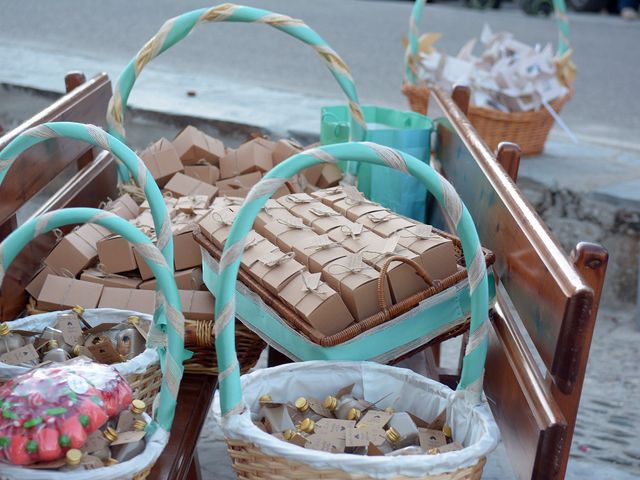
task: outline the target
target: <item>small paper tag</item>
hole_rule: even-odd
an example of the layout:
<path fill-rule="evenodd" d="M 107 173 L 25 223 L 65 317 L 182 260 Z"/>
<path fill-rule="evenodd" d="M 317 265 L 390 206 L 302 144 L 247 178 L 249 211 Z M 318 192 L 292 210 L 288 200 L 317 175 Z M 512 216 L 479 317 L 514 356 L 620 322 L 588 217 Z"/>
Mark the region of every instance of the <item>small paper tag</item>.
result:
<path fill-rule="evenodd" d="M 396 249 L 398 244 L 399 238 L 398 236 L 393 236 L 386 239 L 383 245 L 383 251 L 380 253 L 391 253 L 395 252 Z"/>
<path fill-rule="evenodd" d="M 262 263 L 268 267 L 273 267 L 282 263 L 287 260 L 291 258 L 291 257 L 284 253 L 280 251 L 276 251 L 272 252 L 266 252 L 257 260 Z"/>
<path fill-rule="evenodd" d="M 121 362 L 121 357 L 114 348 L 112 343 L 108 339 L 104 339 L 96 344 L 88 347 L 92 355 L 97 362 L 107 364 L 111 364 Z"/>
<path fill-rule="evenodd" d="M 84 337 L 86 338 L 91 335 L 101 333 L 109 330 L 118 325 L 120 324 L 116 323 L 101 323 L 95 327 L 88 329 L 83 332 Z"/>
<path fill-rule="evenodd" d="M 355 384 L 351 384 L 342 388 L 336 392 L 335 398 L 339 399 L 343 396 L 350 394 L 353 390 Z"/>
<path fill-rule="evenodd" d="M 407 412 L 407 413 L 413 421 L 416 426 L 417 427 L 421 428 L 425 428 L 436 429 L 431 425 L 429 423 L 418 417 L 409 412 Z"/>
<path fill-rule="evenodd" d="M 446 437 L 442 431 L 420 428 L 418 430 L 420 445 L 425 451 L 427 451 L 433 448 L 437 448 L 446 445 Z"/>
<path fill-rule="evenodd" d="M 378 211 L 367 214 L 367 218 L 373 222 L 374 223 L 382 223 L 390 220 L 394 218 L 396 218 L 396 216 L 391 213 L 387 211 Z"/>
<path fill-rule="evenodd" d="M 94 456 L 90 455 L 83 455 L 83 456 L 80 463 L 84 466 L 84 468 L 89 470 L 102 467 L 104 466 L 104 463 L 98 458 Z"/>
<path fill-rule="evenodd" d="M 330 247 L 336 247 L 340 245 L 331 239 L 325 234 L 313 238 L 311 245 L 308 248 L 322 249 Z"/>
<path fill-rule="evenodd" d="M 117 440 L 111 443 L 112 446 L 136 442 L 142 439 L 145 435 L 145 431 L 127 431 L 118 434 Z"/>
<path fill-rule="evenodd" d="M 344 438 L 346 430 L 355 426 L 355 421 L 349 420 L 343 420 L 337 419 L 326 418 L 318 420 L 315 424 L 315 432 L 319 434 L 332 434 L 337 435 L 342 438 Z"/>
<path fill-rule="evenodd" d="M 438 430 L 442 431 L 444 427 L 446 420 L 446 409 L 443 409 L 443 410 L 435 419 L 428 423 L 427 422 L 423 422 L 423 423 L 427 423 L 426 427 L 433 430 Z M 420 427 L 424 425 L 417 425 L 417 422 L 416 425 Z"/>
<path fill-rule="evenodd" d="M 125 410 L 119 416 L 117 425 L 116 430 L 119 432 L 125 432 L 133 430 L 134 417 L 133 413 L 129 410 Z"/>
<path fill-rule="evenodd" d="M 419 224 L 410 229 L 415 236 L 424 239 L 430 238 L 433 234 L 433 228 L 431 225 Z"/>
<path fill-rule="evenodd" d="M 376 427 L 383 428 L 389 421 L 393 415 L 385 411 L 369 410 L 359 421 L 356 428 L 371 428 Z"/>
<path fill-rule="evenodd" d="M 381 445 L 385 439 L 385 431 L 381 428 L 355 428 L 346 430 L 345 442 L 347 447 L 359 447 L 366 446 L 370 443 L 377 445 Z"/>
<path fill-rule="evenodd" d="M 308 436 L 305 448 L 307 448 L 329 452 L 338 453 L 344 452 L 346 446 L 344 438 L 337 438 L 331 435 L 317 434 L 318 433 Z"/>
<path fill-rule="evenodd" d="M 311 273 L 306 271 L 302 273 L 302 277 L 304 285 L 303 291 L 316 291 L 319 287 L 321 283 L 321 273 Z"/>
<path fill-rule="evenodd" d="M 333 413 L 325 407 L 322 401 L 317 399 L 309 398 L 308 400 L 310 408 L 317 414 L 322 416 L 326 418 L 333 418 Z"/>
<path fill-rule="evenodd" d="M 82 328 L 79 319 L 74 315 L 63 314 L 58 316 L 58 319 L 55 327 L 62 331 L 62 334 L 65 342 L 70 346 L 80 345 L 83 334 Z"/>
<path fill-rule="evenodd" d="M 304 229 L 308 227 L 304 224 L 302 219 L 297 217 L 290 217 L 292 218 L 280 219 L 281 223 L 292 228 L 299 229 Z"/>
<path fill-rule="evenodd" d="M 323 217 L 338 216 L 341 214 L 338 212 L 334 211 L 334 210 L 327 207 L 322 204 L 321 204 L 317 207 L 313 207 L 309 209 L 309 211 L 318 217 Z"/>
<path fill-rule="evenodd" d="M 351 254 L 346 257 L 346 263 L 345 267 L 350 271 L 356 271 L 365 268 L 366 266 L 363 261 L 363 253 L 354 253 L 356 254 Z"/>
<path fill-rule="evenodd" d="M 88 436 L 86 441 L 81 449 L 82 451 L 90 454 L 99 450 L 109 445 L 109 443 L 100 430 L 96 430 Z"/>
<path fill-rule="evenodd" d="M 370 456 L 384 456 L 384 452 L 383 452 L 376 446 L 372 443 L 369 443 L 367 450 L 367 455 Z"/>
<path fill-rule="evenodd" d="M 361 203 L 366 200 L 363 194 L 355 187 L 351 185 L 347 185 L 343 187 L 343 191 L 346 195 L 347 199 L 352 203 L 357 204 Z"/>
<path fill-rule="evenodd" d="M 287 195 L 286 200 L 292 203 L 299 204 L 310 203 L 315 201 L 312 197 L 305 193 L 301 193 L 297 194 L 291 194 Z"/>
<path fill-rule="evenodd" d="M 14 365 L 18 365 L 26 363 L 38 362 L 39 358 L 38 354 L 32 344 L 28 344 L 21 347 L 5 353 L 0 356 L 0 361 L 9 364 Z"/>

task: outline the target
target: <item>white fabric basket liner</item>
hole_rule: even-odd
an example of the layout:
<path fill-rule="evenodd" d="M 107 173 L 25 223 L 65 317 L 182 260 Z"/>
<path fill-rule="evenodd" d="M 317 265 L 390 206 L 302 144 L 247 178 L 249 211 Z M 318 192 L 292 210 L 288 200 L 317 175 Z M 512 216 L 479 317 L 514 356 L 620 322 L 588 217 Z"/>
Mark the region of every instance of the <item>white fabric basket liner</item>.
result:
<path fill-rule="evenodd" d="M 167 443 L 169 438 L 169 433 L 159 427 L 147 440 L 144 452 L 128 461 L 111 466 L 87 470 L 63 472 L 53 470 L 33 469 L 0 463 L 0 480 L 111 480 L 116 479 L 129 480 L 146 468 L 151 467 L 159 457 Z M 144 413 L 147 422 L 152 421 L 148 415 Z"/>
<path fill-rule="evenodd" d="M 495 449 L 499 441 L 499 431 L 486 404 L 471 406 L 466 400 L 463 392 L 454 392 L 449 387 L 405 369 L 368 362 L 339 362 L 313 361 L 285 365 L 256 371 L 241 377 L 244 401 L 249 408 L 242 413 L 221 419 L 218 391 L 214 397 L 213 411 L 215 419 L 221 426 L 226 438 L 255 444 L 263 453 L 306 464 L 318 469 L 335 469 L 382 479 L 391 476 L 421 477 L 430 474 L 440 474 L 471 466 Z M 400 411 L 408 411 L 427 421 L 433 419 L 448 405 L 447 422 L 453 430 L 453 439 L 466 446 L 462 450 L 436 455 L 417 455 L 373 457 L 347 454 L 335 454 L 307 449 L 279 440 L 261 430 L 253 424 L 252 419 L 258 419 L 259 397 L 269 393 L 276 402 L 292 401 L 299 395 L 322 398 L 354 382 L 354 395 L 372 402 L 392 393 L 377 405 L 380 409 L 391 406 Z"/>
<path fill-rule="evenodd" d="M 134 315 L 152 323 L 153 316 L 135 311 L 106 308 L 99 309 L 86 309 L 83 315 L 90 325 L 96 326 L 102 323 L 120 323 L 126 321 L 128 316 Z M 159 363 L 159 356 L 155 348 L 147 348 L 145 351 L 128 361 L 111 365 L 123 376 L 143 373 L 149 366 Z M 52 326 L 56 323 L 58 313 L 71 313 L 71 310 L 48 312 L 22 318 L 10 322 L 11 329 L 33 331 L 41 331 L 47 326 Z M 15 366 L 0 362 L 0 379 L 6 380 L 27 372 L 34 367 Z"/>

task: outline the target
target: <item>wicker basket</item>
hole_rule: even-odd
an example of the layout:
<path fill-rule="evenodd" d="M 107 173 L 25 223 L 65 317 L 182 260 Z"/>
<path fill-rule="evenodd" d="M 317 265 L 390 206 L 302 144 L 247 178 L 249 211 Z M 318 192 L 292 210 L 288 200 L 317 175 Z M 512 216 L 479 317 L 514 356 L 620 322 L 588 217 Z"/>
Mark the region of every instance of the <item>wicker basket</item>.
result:
<path fill-rule="evenodd" d="M 536 155 L 542 153 L 547 139 L 555 120 L 551 114 L 543 107 L 535 111 L 519 112 L 503 112 L 492 108 L 475 106 L 471 104 L 468 110 L 467 116 L 479 135 L 491 150 L 496 150 L 500 142 L 506 141 L 515 143 L 519 145 L 522 155 Z M 424 83 L 418 80 L 417 70 L 418 40 L 415 36 L 418 30 L 417 21 L 420 17 L 424 0 L 416 0 L 410 19 L 409 44 L 405 53 L 406 71 L 405 76 L 407 80 L 402 86 L 401 90 L 406 97 L 412 110 L 425 115 L 427 114 L 429 99 L 429 89 Z M 559 20 L 560 40 L 559 55 L 569 50 L 568 35 L 568 26 L 566 17 L 564 0 L 554 0 L 554 7 Z M 573 96 L 573 90 L 562 77 L 561 80 L 569 89 L 568 93 L 550 103 L 550 107 L 558 114 Z"/>
<path fill-rule="evenodd" d="M 250 479 L 266 478 L 291 479 L 314 478 L 367 480 L 371 478 L 480 479 L 485 457 L 498 443 L 497 428 L 485 404 L 481 403 L 482 381 L 488 336 L 489 283 L 485 255 L 482 250 L 471 217 L 451 185 L 426 164 L 411 156 L 386 147 L 366 142 L 338 144 L 305 151 L 287 160 L 266 175 L 251 191 L 237 215 L 220 259 L 220 271 L 216 287 L 216 346 L 220 364 L 227 366 L 214 402 L 214 409 L 223 430 L 235 471 L 239 478 Z M 460 235 L 470 287 L 469 291 L 471 310 L 470 338 L 466 351 L 458 392 L 454 392 L 444 385 L 405 369 L 367 362 L 309 361 L 258 370 L 240 378 L 233 345 L 238 273 L 244 242 L 259 209 L 288 176 L 295 174 L 304 166 L 337 161 L 357 161 L 383 165 L 413 174 L 421 180 L 447 212 Z M 274 401 L 283 402 L 302 392 L 318 398 L 349 384 L 354 384 L 354 395 L 382 398 L 391 391 L 395 394 L 394 407 L 427 418 L 434 418 L 443 408 L 447 409 L 447 422 L 465 446 L 462 450 L 436 455 L 422 455 L 373 457 L 331 453 L 306 449 L 275 438 L 258 428 L 252 421 L 259 406 L 259 397 L 266 392 L 273 395 Z M 375 341 L 388 344 L 390 335 L 380 335 Z M 448 314 L 441 313 L 443 322 L 448 319 Z M 350 342 L 348 349 L 357 347 Z"/>

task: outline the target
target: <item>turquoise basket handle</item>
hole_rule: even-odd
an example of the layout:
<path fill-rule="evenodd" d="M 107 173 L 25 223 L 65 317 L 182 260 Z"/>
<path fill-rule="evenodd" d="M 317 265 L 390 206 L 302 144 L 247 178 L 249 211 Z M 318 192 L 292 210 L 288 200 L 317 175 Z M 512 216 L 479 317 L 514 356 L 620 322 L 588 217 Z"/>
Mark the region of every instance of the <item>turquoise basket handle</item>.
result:
<path fill-rule="evenodd" d="M 227 3 L 212 7 L 197 9 L 167 20 L 153 37 L 149 40 L 129 63 L 119 77 L 109 104 L 107 114 L 107 130 L 119 139 L 125 142 L 124 118 L 128 99 L 135 82 L 145 66 L 153 59 L 190 34 L 199 24 L 207 22 L 236 22 L 265 24 L 273 27 L 311 46 L 321 57 L 347 97 L 351 116 L 353 140 L 363 140 L 366 126 L 355 85 L 349 68 L 339 55 L 312 29 L 300 20 L 266 10 Z"/>
<path fill-rule="evenodd" d="M 453 187 L 430 166 L 410 155 L 378 144 L 364 142 L 335 144 L 308 150 L 294 156 L 278 165 L 264 176 L 262 180 L 251 189 L 233 224 L 220 261 L 220 276 L 216 285 L 215 326 L 215 345 L 220 372 L 219 379 L 222 413 L 227 415 L 243 411 L 239 364 L 235 349 L 235 285 L 246 238 L 258 213 L 269 197 L 282 186 L 287 179 L 305 168 L 322 163 L 336 163 L 340 161 L 353 161 L 386 166 L 412 175 L 421 181 L 449 215 L 461 241 L 469 278 L 471 297 L 471 321 L 469 342 L 466 349 L 459 388 L 471 402 L 480 402 L 483 375 L 488 343 L 488 282 L 485 260 L 472 218 Z"/>
<path fill-rule="evenodd" d="M 66 138 L 78 140 L 98 147 L 108 151 L 117 159 L 120 165 L 125 167 L 143 191 L 149 203 L 157 236 L 157 244 L 171 269 L 173 269 L 173 236 L 171 230 L 170 218 L 163 197 L 157 184 L 141 159 L 125 144 L 96 126 L 69 122 L 52 122 L 35 126 L 23 132 L 8 144 L 0 153 L 0 186 L 11 166 L 20 154 L 32 146 L 52 138 Z"/>
<path fill-rule="evenodd" d="M 405 53 L 405 77 L 407 82 L 413 85 L 417 84 L 418 62 L 419 34 L 418 22 L 421 19 L 423 7 L 427 0 L 415 0 L 411 15 L 409 21 L 408 44 Z M 570 49 L 568 17 L 567 17 L 565 0 L 553 0 L 554 10 L 558 25 L 559 35 L 559 41 L 557 55 L 560 56 Z"/>
<path fill-rule="evenodd" d="M 158 314 L 154 315 L 154 330 L 161 336 L 158 347 L 163 375 L 160 393 L 160 401 L 155 411 L 155 419 L 162 428 L 169 432 L 174 416 L 179 386 L 183 372 L 182 362 L 188 355 L 184 348 L 184 320 L 179 296 L 172 270 L 161 253 L 143 233 L 125 220 L 112 213 L 97 209 L 87 208 L 69 208 L 50 212 L 31 219 L 12 232 L 0 245 L 0 287 L 7 270 L 20 251 L 32 240 L 42 234 L 63 226 L 81 223 L 94 223 L 104 227 L 126 238 L 142 256 L 158 280 L 158 300 L 169 321 L 162 325 Z M 161 340 L 166 336 L 166 342 Z"/>

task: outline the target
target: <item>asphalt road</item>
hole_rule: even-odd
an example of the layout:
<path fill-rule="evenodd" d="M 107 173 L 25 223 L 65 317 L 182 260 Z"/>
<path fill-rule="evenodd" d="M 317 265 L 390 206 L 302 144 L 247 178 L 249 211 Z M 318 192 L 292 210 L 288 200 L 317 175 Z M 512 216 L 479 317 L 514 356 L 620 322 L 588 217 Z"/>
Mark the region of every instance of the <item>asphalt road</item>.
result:
<path fill-rule="evenodd" d="M 61 0 L 46 2 L 35 0 L 4 0 L 0 21 L 0 81 L 30 85 L 39 75 L 41 85 L 44 79 L 60 88 L 63 74 L 81 64 L 85 69 L 106 70 L 114 76 L 167 18 L 204 4 L 197 1 L 145 0 L 141 1 L 115 0 L 96 2 Z M 217 88 L 221 93 L 215 102 L 243 102 L 243 89 L 258 88 L 257 95 L 269 97 L 269 92 L 289 92 L 299 99 L 307 97 L 341 99 L 339 89 L 318 58 L 305 45 L 267 27 L 241 24 L 206 25 L 154 62 L 135 88 L 145 90 L 144 77 L 157 74 L 156 81 L 161 82 L 163 77 L 175 79 L 179 87 L 163 86 L 167 96 L 178 95 L 177 104 L 184 101 L 184 92 L 190 88 Z M 640 22 L 626 23 L 618 18 L 601 15 L 570 14 L 571 34 L 579 70 L 575 96 L 563 113 L 564 119 L 579 136 L 601 142 L 629 143 L 640 149 L 640 103 L 636 89 L 640 72 Z M 403 72 L 401 38 L 405 35 L 412 1 L 334 0 L 313 1 L 275 0 L 248 0 L 244 3 L 302 18 L 326 39 L 351 67 L 363 102 L 402 106 L 406 104 L 399 90 Z M 479 35 L 483 23 L 489 23 L 494 30 L 510 30 L 525 42 L 557 43 L 556 23 L 550 19 L 529 17 L 509 4 L 500 11 L 472 11 L 451 3 L 426 6 L 422 28 L 445 33 L 438 45 L 441 50 L 454 53 L 471 37 Z M 240 122 L 250 122 L 249 108 L 225 111 Z M 171 108 L 172 103 L 158 97 L 158 89 L 147 100 Z"/>

